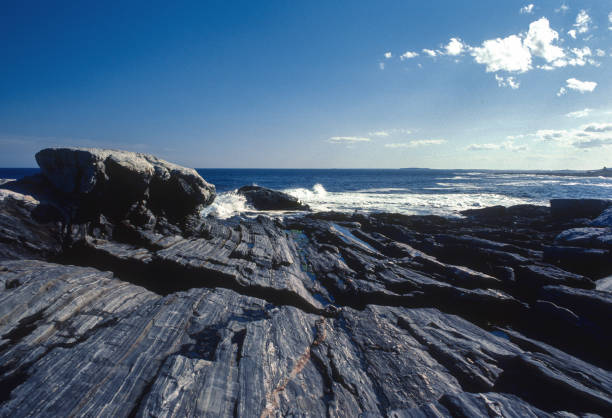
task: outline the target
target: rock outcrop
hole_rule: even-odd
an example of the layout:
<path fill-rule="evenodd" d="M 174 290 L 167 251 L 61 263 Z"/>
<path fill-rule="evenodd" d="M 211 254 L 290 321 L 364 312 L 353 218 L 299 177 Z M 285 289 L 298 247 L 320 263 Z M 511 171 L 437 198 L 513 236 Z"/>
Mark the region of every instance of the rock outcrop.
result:
<path fill-rule="evenodd" d="M 237 190 L 237 193 L 244 196 L 249 204 L 257 210 L 296 211 L 308 211 L 310 210 L 309 206 L 299 201 L 297 198 L 286 193 L 258 186 L 243 186 Z"/>
<path fill-rule="evenodd" d="M 612 412 L 612 336 L 609 332 L 612 298 L 606 278 L 612 271 L 609 248 L 589 248 L 591 242 L 557 239 L 565 231 L 589 226 L 590 219 L 552 217 L 548 207 L 524 206 L 469 211 L 462 219 L 385 214 L 310 213 L 275 219 L 264 216 L 223 220 L 186 215 L 178 222 L 164 210 L 148 209 L 151 188 L 141 196 L 151 221 L 140 223 L 98 212 L 95 219 L 75 216 L 88 201 L 75 195 L 103 193 L 110 180 L 95 176 L 94 186 L 80 178 L 62 192 L 49 193 L 43 178 L 0 185 L 0 416 L 310 416 L 388 416 L 392 417 L 493 416 L 610 416 Z M 585 267 L 586 260 L 599 259 L 597 268 Z M 564 262 L 564 254 L 572 254 L 572 263 Z M 107 178 L 107 157 L 101 159 Z"/>
<path fill-rule="evenodd" d="M 177 220 L 194 213 L 203 206 L 209 205 L 215 199 L 215 187 L 204 180 L 195 170 L 179 166 L 150 155 L 124 151 L 87 148 L 49 148 L 36 153 L 36 159 L 44 176 L 60 191 L 79 198 L 79 209 L 86 209 L 85 216 L 100 212 L 109 214 L 119 220 L 128 218 L 130 210 L 134 212 L 134 206 L 138 206 L 140 212 L 149 210 L 156 214 L 161 214 L 173 220 Z"/>

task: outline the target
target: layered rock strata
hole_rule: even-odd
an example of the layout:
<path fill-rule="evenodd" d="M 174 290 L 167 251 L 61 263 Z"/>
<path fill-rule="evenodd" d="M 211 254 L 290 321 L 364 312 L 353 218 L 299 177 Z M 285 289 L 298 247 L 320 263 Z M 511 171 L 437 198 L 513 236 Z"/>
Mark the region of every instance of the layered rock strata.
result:
<path fill-rule="evenodd" d="M 380 416 L 403 417 L 478 416 L 608 416 L 612 414 L 612 339 L 609 329 L 612 312 L 610 281 L 612 262 L 608 241 L 581 229 L 595 228 L 584 214 L 552 216 L 549 207 L 521 206 L 468 211 L 462 219 L 386 214 L 315 213 L 297 216 L 218 219 L 197 217 L 193 211 L 204 199 L 180 216 L 163 204 L 152 204 L 153 187 L 138 196 L 147 214 L 146 220 L 116 218 L 119 211 L 87 207 L 88 217 L 80 217 L 80 208 L 90 202 L 90 193 L 104 193 L 108 179 L 86 191 L 82 186 L 92 182 L 74 178 L 71 187 L 60 191 L 50 177 L 3 183 L 0 192 L 0 416 Z M 104 172 L 112 153 L 103 152 Z"/>

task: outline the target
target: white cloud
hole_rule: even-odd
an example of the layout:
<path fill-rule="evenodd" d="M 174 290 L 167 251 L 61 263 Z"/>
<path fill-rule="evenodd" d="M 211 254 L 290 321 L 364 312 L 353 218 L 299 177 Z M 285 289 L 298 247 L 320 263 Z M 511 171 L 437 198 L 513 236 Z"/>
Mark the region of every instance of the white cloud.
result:
<path fill-rule="evenodd" d="M 566 79 L 566 88 L 574 90 L 581 92 L 579 93 L 592 92 L 596 88 L 597 84 L 596 82 L 588 81 L 582 81 L 574 78 Z"/>
<path fill-rule="evenodd" d="M 586 108 L 585 109 L 567 113 L 565 116 L 567 117 L 574 118 L 582 118 L 588 116 L 592 111 L 592 109 Z"/>
<path fill-rule="evenodd" d="M 430 56 L 430 57 L 434 57 L 438 55 L 437 51 L 436 51 L 429 49 L 423 49 L 422 52 Z"/>
<path fill-rule="evenodd" d="M 531 54 L 529 50 L 523 43 L 520 37 L 516 35 L 511 35 L 505 38 L 498 38 L 484 41 L 481 47 L 472 48 L 470 52 L 477 63 L 486 65 L 486 72 L 492 72 L 503 71 L 520 73 L 528 71 L 531 67 Z"/>
<path fill-rule="evenodd" d="M 582 129 L 587 132 L 595 132 L 599 133 L 606 132 L 612 132 L 612 123 L 591 123 L 593 124 L 584 125 L 583 124 Z"/>
<path fill-rule="evenodd" d="M 370 142 L 371 140 L 370 138 L 366 137 L 344 136 L 335 136 L 329 138 L 329 142 L 336 143 L 351 143 L 366 142 Z"/>
<path fill-rule="evenodd" d="M 578 33 L 586 33 L 589 29 L 589 24 L 591 23 L 591 19 L 590 17 L 585 10 L 580 10 L 580 11 L 576 17 L 576 22 L 573 26 L 576 28 Z"/>
<path fill-rule="evenodd" d="M 606 54 L 604 50 L 600 49 L 596 49 L 596 56 L 600 57 L 604 57 Z"/>
<path fill-rule="evenodd" d="M 464 49 L 464 45 L 460 39 L 456 38 L 451 38 L 449 42 L 445 47 L 446 55 L 456 56 L 461 54 L 462 53 Z"/>
<path fill-rule="evenodd" d="M 567 6 L 564 2 L 559 8 L 555 9 L 555 13 L 559 13 L 560 12 L 565 13 L 569 10 L 569 6 Z"/>
<path fill-rule="evenodd" d="M 395 128 L 393 129 L 388 129 L 370 132 L 368 134 L 369 136 L 384 137 L 395 136 L 408 135 L 412 132 L 409 129 Z"/>
<path fill-rule="evenodd" d="M 496 74 L 495 77 L 499 87 L 509 87 L 512 89 L 518 89 L 520 86 L 520 82 L 516 81 L 517 80 L 513 77 L 507 77 L 505 78 Z"/>
<path fill-rule="evenodd" d="M 573 37 L 571 38 L 576 39 L 576 34 L 577 34 L 576 30 L 572 29 L 567 32 L 570 37 Z"/>
<path fill-rule="evenodd" d="M 609 23 L 612 24 L 612 11 L 611 11 L 608 16 Z M 612 30 L 612 26 L 611 26 L 607 29 Z"/>
<path fill-rule="evenodd" d="M 525 145 L 517 145 L 512 141 L 506 141 L 502 143 L 495 143 L 473 144 L 469 145 L 467 148 L 468 151 L 484 151 L 497 150 L 520 151 L 524 151 L 529 148 Z"/>
<path fill-rule="evenodd" d="M 421 146 L 440 145 L 446 143 L 447 141 L 443 139 L 427 139 L 423 140 L 413 140 L 408 142 L 400 143 L 392 143 L 383 145 L 388 148 L 413 148 Z"/>
<path fill-rule="evenodd" d="M 472 144 L 467 147 L 467 150 L 475 151 L 486 150 L 497 150 L 501 148 L 501 144 L 486 143 L 484 144 Z"/>
<path fill-rule="evenodd" d="M 572 147 L 581 149 L 596 148 L 608 146 L 612 146 L 612 123 L 593 123 L 584 125 L 578 128 L 562 130 L 555 130 L 545 129 L 536 131 L 533 135 L 538 141 L 552 144 L 564 147 Z"/>
<path fill-rule="evenodd" d="M 557 93 L 556 95 L 559 97 L 564 95 L 568 92 L 567 91 L 565 87 L 561 87 Z"/>
<path fill-rule="evenodd" d="M 542 18 L 531 23 L 527 34 L 523 42 L 526 47 L 528 47 L 533 55 L 543 58 L 548 62 L 551 62 L 564 57 L 565 54 L 562 48 L 553 44 L 559 37 L 557 32 L 551 28 L 548 19 L 542 16 Z"/>
<path fill-rule="evenodd" d="M 392 56 L 392 52 L 385 52 L 384 55 L 385 59 L 389 59 L 392 58 L 393 54 Z"/>
<path fill-rule="evenodd" d="M 384 70 L 385 68 L 385 63 L 383 62 L 379 62 L 379 68 L 380 70 Z"/>
<path fill-rule="evenodd" d="M 419 55 L 417 52 L 407 51 L 404 54 L 400 55 L 400 60 L 404 60 L 414 58 L 418 56 Z"/>
<path fill-rule="evenodd" d="M 572 48 L 571 51 L 575 57 L 569 60 L 569 64 L 575 66 L 584 66 L 588 61 L 594 62 L 585 57 L 593 55 L 589 47 L 586 46 L 582 48 Z"/>
<path fill-rule="evenodd" d="M 533 14 L 534 4 L 528 4 L 520 9 L 520 13 L 523 14 Z"/>

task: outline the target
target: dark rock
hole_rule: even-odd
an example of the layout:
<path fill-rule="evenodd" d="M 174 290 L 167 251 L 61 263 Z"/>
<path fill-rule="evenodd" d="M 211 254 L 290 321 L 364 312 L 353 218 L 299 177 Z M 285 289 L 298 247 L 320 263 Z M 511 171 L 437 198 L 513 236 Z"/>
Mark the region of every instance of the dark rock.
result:
<path fill-rule="evenodd" d="M 595 219 L 591 221 L 590 226 L 597 227 L 603 227 L 612 228 L 612 208 L 609 208 L 604 211 Z"/>
<path fill-rule="evenodd" d="M 547 285 L 555 284 L 588 289 L 594 289 L 595 283 L 586 277 L 565 271 L 557 267 L 546 265 L 528 265 L 526 266 L 519 266 L 516 270 L 516 281 L 521 286 L 538 288 Z"/>
<path fill-rule="evenodd" d="M 53 207 L 42 203 L 32 196 L 19 194 L 6 189 L 0 189 L 0 259 L 37 258 L 53 257 L 59 255 L 62 249 L 62 229 L 61 225 L 62 215 Z"/>
<path fill-rule="evenodd" d="M 612 201 L 608 200 L 592 199 L 553 199 L 550 201 L 551 213 L 554 218 L 563 219 L 592 218 L 599 216 L 602 212 L 612 205 Z"/>
<path fill-rule="evenodd" d="M 36 159 L 43 173 L 57 189 L 64 193 L 80 196 L 88 202 L 80 204 L 82 210 L 108 212 L 116 218 L 123 217 L 133 204 L 143 201 L 156 213 L 161 213 L 175 220 L 179 220 L 213 201 L 215 196 L 215 188 L 200 177 L 196 171 L 167 162 L 150 155 L 124 151 L 87 148 L 49 148 L 36 153 Z"/>
<path fill-rule="evenodd" d="M 596 278 L 612 273 L 612 255 L 609 250 L 604 249 L 577 247 L 553 245 L 551 246 L 544 246 L 543 259 L 544 261 L 555 264 L 566 270 Z"/>
<path fill-rule="evenodd" d="M 594 324 L 599 324 L 602 330 L 606 330 L 612 320 L 612 299 L 608 292 L 595 290 L 577 289 L 565 286 L 544 286 L 540 292 L 541 298 L 552 302 L 558 305 L 569 309 L 576 314 Z M 607 338 L 612 338 L 609 334 Z"/>
<path fill-rule="evenodd" d="M 556 244 L 572 246 L 576 246 L 594 248 L 612 248 L 612 228 L 600 228 L 586 227 L 584 228 L 574 228 L 561 232 L 555 239 Z"/>
<path fill-rule="evenodd" d="M 308 205 L 302 203 L 296 198 L 283 192 L 278 191 L 258 186 L 243 186 L 237 190 L 237 193 L 244 196 L 249 204 L 253 206 L 257 210 L 280 210 L 303 211 L 309 211 L 310 209 Z"/>
<path fill-rule="evenodd" d="M 590 226 L 588 220 L 551 219 L 549 208 L 525 205 L 468 212 L 466 218 L 377 214 L 313 213 L 274 219 L 264 216 L 223 220 L 197 216 L 207 188 L 180 168 L 177 175 L 167 163 L 132 153 L 73 150 L 44 151 L 40 157 L 56 187 L 43 175 L 0 185 L 0 416 L 395 416 L 583 416 L 590 413 L 610 416 L 612 385 L 610 370 L 612 302 L 606 279 L 591 281 L 610 270 L 610 250 L 590 234 L 588 239 L 552 241 L 570 228 Z M 272 195 L 274 210 L 304 210 L 278 206 L 279 196 Z M 93 203 L 112 192 L 115 198 Z"/>
<path fill-rule="evenodd" d="M 486 219 L 493 219 L 507 216 L 506 215 L 506 207 L 500 205 L 496 206 L 488 207 L 480 209 L 470 209 L 459 212 L 465 216 Z"/>

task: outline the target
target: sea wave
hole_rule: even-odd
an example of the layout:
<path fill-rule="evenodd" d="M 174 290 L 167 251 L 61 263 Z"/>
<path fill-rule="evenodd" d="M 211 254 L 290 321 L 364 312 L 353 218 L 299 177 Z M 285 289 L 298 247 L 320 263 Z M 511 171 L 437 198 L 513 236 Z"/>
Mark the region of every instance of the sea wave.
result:
<path fill-rule="evenodd" d="M 224 219 L 249 211 L 255 210 L 247 204 L 245 197 L 235 192 L 235 190 L 233 191 L 218 194 L 212 204 L 203 209 L 202 214 L 205 216 L 210 215 L 220 219 Z"/>

